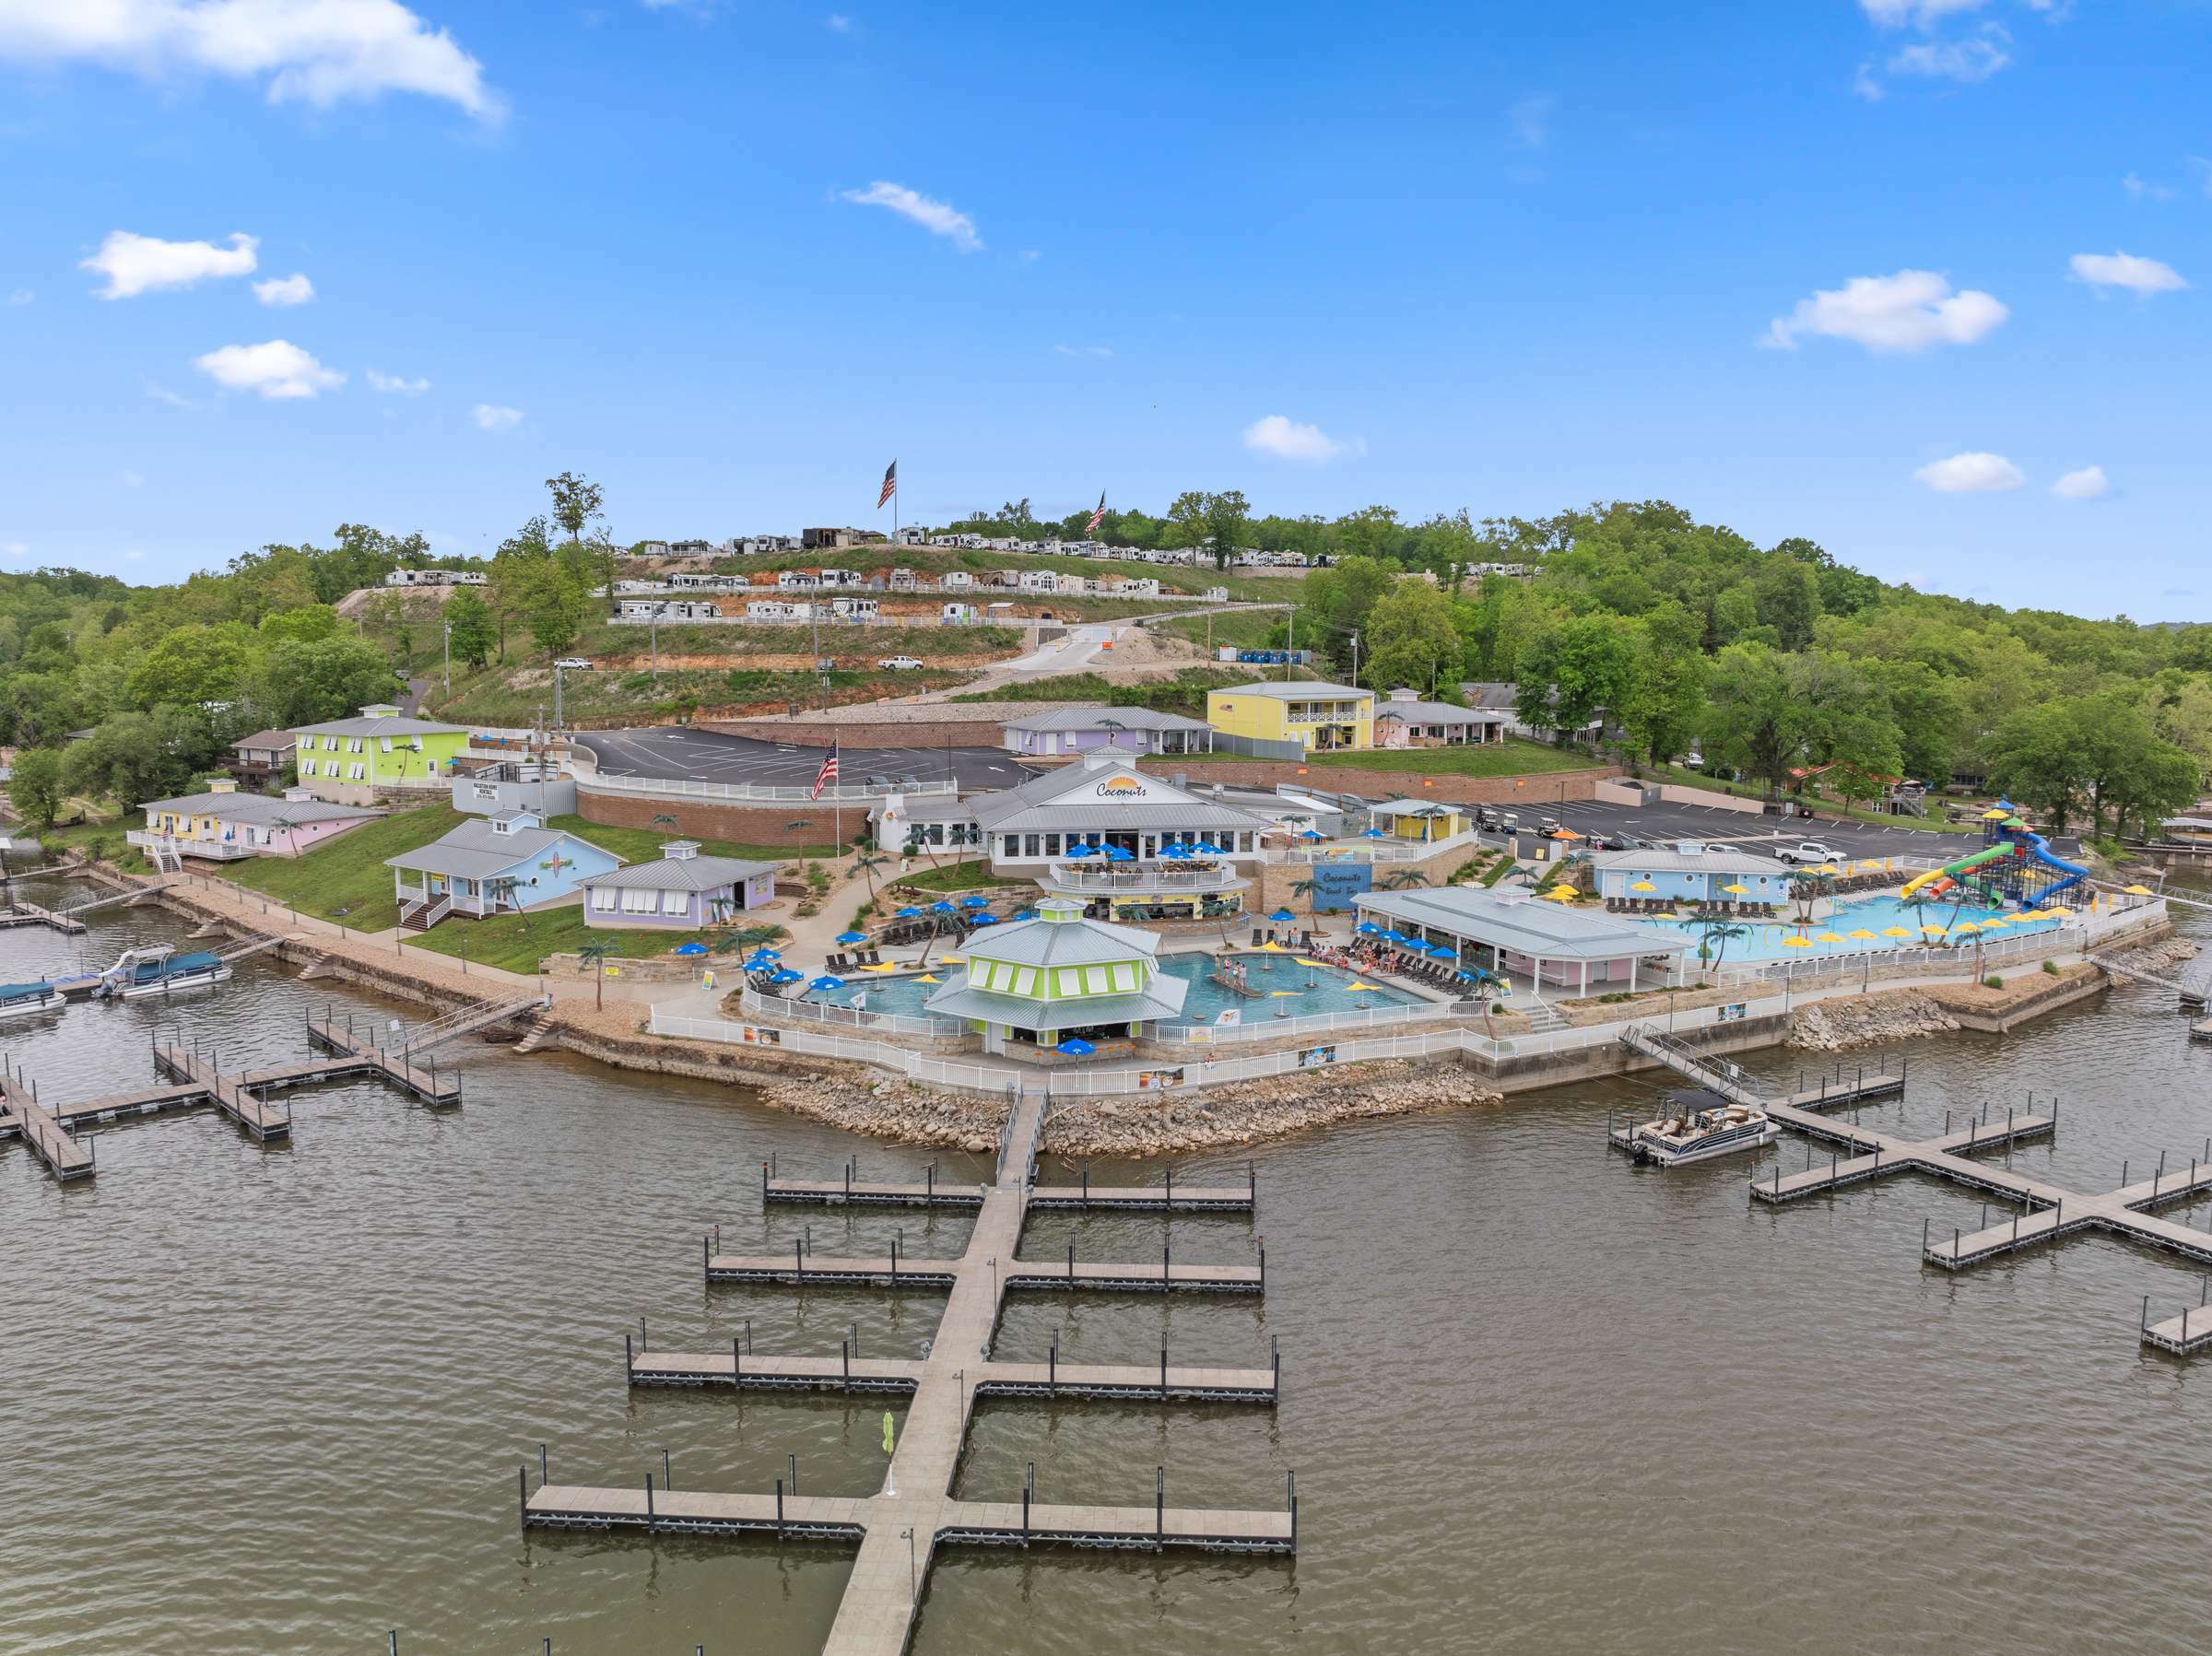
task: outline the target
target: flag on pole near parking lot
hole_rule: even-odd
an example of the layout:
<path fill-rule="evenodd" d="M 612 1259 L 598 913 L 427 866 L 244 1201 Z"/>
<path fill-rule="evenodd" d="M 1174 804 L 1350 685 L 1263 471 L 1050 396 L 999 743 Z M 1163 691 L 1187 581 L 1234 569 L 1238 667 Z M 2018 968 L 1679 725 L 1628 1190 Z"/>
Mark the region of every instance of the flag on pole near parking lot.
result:
<path fill-rule="evenodd" d="M 832 748 L 823 762 L 810 794 L 810 800 L 818 800 L 825 786 L 836 782 L 839 772 L 839 755 L 834 739 Z"/>
<path fill-rule="evenodd" d="M 887 469 L 883 478 L 877 506 L 877 510 L 891 499 L 897 492 L 897 463 L 895 459 Z"/>
<path fill-rule="evenodd" d="M 1087 535 L 1097 533 L 1106 511 L 1105 495 L 1102 490 L 1099 504 L 1088 520 L 1085 531 Z"/>

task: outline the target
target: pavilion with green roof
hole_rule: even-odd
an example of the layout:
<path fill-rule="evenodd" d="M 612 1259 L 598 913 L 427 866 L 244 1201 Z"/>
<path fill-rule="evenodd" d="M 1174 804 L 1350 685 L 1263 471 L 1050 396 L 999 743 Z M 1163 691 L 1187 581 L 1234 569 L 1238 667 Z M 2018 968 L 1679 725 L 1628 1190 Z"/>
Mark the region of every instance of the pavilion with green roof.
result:
<path fill-rule="evenodd" d="M 965 945 L 966 966 L 960 976 L 935 992 L 924 1005 L 934 1015 L 962 1019 L 982 1036 L 985 1051 L 995 1055 L 1052 1049 L 1073 1038 L 1090 1043 L 1124 1042 L 1147 1035 L 1159 1022 L 1180 1016 L 1189 984 L 1157 969 L 1158 935 L 1138 929 L 1085 917 L 1081 903 L 1053 897 L 1040 903 L 1038 919 L 979 932 Z"/>

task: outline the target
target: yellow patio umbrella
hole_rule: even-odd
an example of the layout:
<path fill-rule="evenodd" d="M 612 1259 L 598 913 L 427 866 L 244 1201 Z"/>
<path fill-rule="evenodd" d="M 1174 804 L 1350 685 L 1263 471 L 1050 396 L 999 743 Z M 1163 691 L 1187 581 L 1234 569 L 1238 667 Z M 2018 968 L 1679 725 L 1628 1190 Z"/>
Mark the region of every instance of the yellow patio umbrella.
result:
<path fill-rule="evenodd" d="M 1910 929 L 1898 926 L 1894 926 L 1886 929 L 1882 934 L 1888 937 L 1900 939 L 1909 938 L 1914 934 Z"/>
<path fill-rule="evenodd" d="M 949 954 L 940 957 L 941 963 L 953 965 L 965 964 L 965 957 L 958 954 Z"/>
<path fill-rule="evenodd" d="M 1967 922 L 1981 929 L 1998 929 L 2007 927 L 2011 922 L 2002 917 L 1992 917 L 1977 922 Z"/>
<path fill-rule="evenodd" d="M 1824 874 L 1834 874 L 1841 871 L 1837 864 L 1830 863 L 1825 863 L 1818 866 L 1816 871 Z"/>
<path fill-rule="evenodd" d="M 2005 820 L 2012 814 L 2007 811 L 2000 808 L 1993 808 L 1982 814 L 1981 820 Z"/>
<path fill-rule="evenodd" d="M 1804 948 L 1808 948 L 1812 946 L 1811 940 L 1802 936 L 1791 936 L 1782 939 L 1783 946 Z"/>
<path fill-rule="evenodd" d="M 879 973 L 895 971 L 901 969 L 900 963 L 893 961 L 861 967 L 862 970 Z"/>
<path fill-rule="evenodd" d="M 1574 900 L 1578 894 L 1572 887 L 1559 884 L 1544 893 L 1548 899 L 1570 901 Z"/>
<path fill-rule="evenodd" d="M 1379 991 L 1379 986 L 1369 984 L 1359 981 L 1355 981 L 1345 986 L 1346 992 L 1375 992 Z"/>
<path fill-rule="evenodd" d="M 1270 998 L 1294 998 L 1304 992 L 1300 991 L 1275 991 L 1270 992 Z"/>
<path fill-rule="evenodd" d="M 1656 890 L 1656 886 L 1648 881 L 1640 880 L 1631 884 L 1628 888 L 1631 891 L 1642 893 L 1653 892 Z"/>
<path fill-rule="evenodd" d="M 1824 932 L 1817 935 L 1816 941 L 1839 943 L 1845 941 L 1843 937 L 1831 932 Z"/>
<path fill-rule="evenodd" d="M 1271 939 L 1259 946 L 1258 952 L 1277 953 L 1277 954 L 1288 952 L 1278 944 Z"/>
<path fill-rule="evenodd" d="M 1295 963 L 1304 967 L 1321 969 L 1326 969 L 1323 963 L 1299 957 Z"/>
<path fill-rule="evenodd" d="M 1734 895 L 1741 895 L 1747 894 L 1748 888 L 1741 884 L 1733 882 L 1722 887 L 1723 891 Z"/>
<path fill-rule="evenodd" d="M 2126 894 L 2139 896 L 2149 896 L 2154 894 L 2150 888 L 2136 884 L 2122 888 Z"/>
<path fill-rule="evenodd" d="M 1925 924 L 1920 928 L 1923 934 L 1939 936 L 1946 934 L 1946 927 L 1931 924 Z"/>
<path fill-rule="evenodd" d="M 1875 940 L 1877 934 L 1870 930 L 1861 928 L 1853 930 L 1847 934 L 1852 940 Z"/>
<path fill-rule="evenodd" d="M 944 981 L 933 974 L 923 974 L 914 981 L 920 983 L 941 984 Z"/>
<path fill-rule="evenodd" d="M 1881 865 L 1876 859 L 1865 859 L 1858 864 L 1862 870 L 1877 868 Z"/>
<path fill-rule="evenodd" d="M 1674 910 L 1665 910 L 1653 914 L 1652 918 L 1662 920 L 1677 920 L 1680 918 L 1679 914 Z"/>

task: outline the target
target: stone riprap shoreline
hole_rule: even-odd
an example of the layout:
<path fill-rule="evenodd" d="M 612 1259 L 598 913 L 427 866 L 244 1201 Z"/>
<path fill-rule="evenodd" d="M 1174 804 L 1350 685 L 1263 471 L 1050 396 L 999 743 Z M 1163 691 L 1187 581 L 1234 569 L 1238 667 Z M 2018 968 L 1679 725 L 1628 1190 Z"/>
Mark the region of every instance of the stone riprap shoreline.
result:
<path fill-rule="evenodd" d="M 1055 1155 L 1072 1157 L 1141 1157 L 1173 1152 L 1244 1146 L 1347 1121 L 1462 1110 L 1500 1103 L 1503 1097 L 1457 1063 L 1390 1061 L 1337 1072 L 1310 1070 L 1224 1086 L 1083 1099 L 1056 1104 L 1047 1122 L 1045 1148 Z"/>
<path fill-rule="evenodd" d="M 1852 999 L 1817 1002 L 1798 1006 L 1792 1011 L 1788 1046 L 1806 1051 L 1831 1051 L 1869 1045 L 1883 1045 L 1959 1029 L 1959 1024 L 1927 994 L 1914 988 L 1882 992 Z"/>
<path fill-rule="evenodd" d="M 2112 951 L 2111 957 L 2117 964 L 2156 975 L 2166 975 L 2200 954 L 2199 944 L 2183 937 L 2168 935 L 2131 947 Z"/>
<path fill-rule="evenodd" d="M 778 1081 L 760 1087 L 760 1098 L 771 1106 L 852 1132 L 895 1142 L 984 1154 L 994 1150 L 1011 1107 L 1005 1097 L 943 1094 L 910 1081 L 888 1077 L 862 1069 L 848 1069 L 839 1074 Z"/>

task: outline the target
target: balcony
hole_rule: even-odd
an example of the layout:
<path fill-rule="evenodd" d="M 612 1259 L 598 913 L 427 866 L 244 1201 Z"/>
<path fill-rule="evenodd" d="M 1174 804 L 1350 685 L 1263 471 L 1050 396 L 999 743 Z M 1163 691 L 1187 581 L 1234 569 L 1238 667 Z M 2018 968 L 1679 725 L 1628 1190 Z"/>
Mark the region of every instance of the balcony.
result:
<path fill-rule="evenodd" d="M 258 853 L 242 840 L 174 836 L 152 830 L 135 829 L 126 831 L 125 838 L 128 844 L 144 850 L 162 851 L 199 860 L 217 861 L 243 860 Z"/>
<path fill-rule="evenodd" d="M 1038 883 L 1047 891 L 1075 895 L 1138 896 L 1218 893 L 1240 889 L 1248 883 L 1226 864 L 1205 869 L 1169 865 L 1099 868 L 1077 863 L 1054 863 Z"/>

